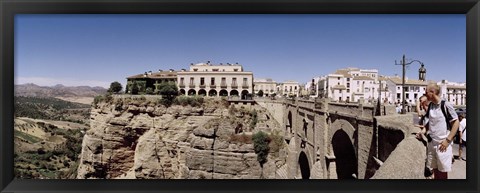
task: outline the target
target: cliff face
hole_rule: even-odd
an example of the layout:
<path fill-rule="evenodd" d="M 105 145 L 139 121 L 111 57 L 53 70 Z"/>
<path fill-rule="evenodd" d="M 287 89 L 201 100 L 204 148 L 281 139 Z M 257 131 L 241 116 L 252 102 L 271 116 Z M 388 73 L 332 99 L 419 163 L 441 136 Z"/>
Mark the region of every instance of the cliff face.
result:
<path fill-rule="evenodd" d="M 247 112 L 252 110 L 236 110 L 219 100 L 213 101 L 207 101 L 200 107 L 174 105 L 168 108 L 156 103 L 143 100 L 118 99 L 108 102 L 102 102 L 92 107 L 91 118 L 91 127 L 87 132 L 83 140 L 81 158 L 78 170 L 77 178 L 81 179 L 90 178 L 104 178 L 111 179 L 118 178 L 141 179 L 220 179 L 281 178 L 278 174 L 285 162 L 284 148 L 280 148 L 279 152 L 270 152 L 267 162 L 261 168 L 253 148 L 252 134 L 267 127 L 270 131 L 279 125 L 271 120 L 264 120 L 263 117 L 267 117 L 264 110 L 258 109 L 259 124 L 254 128 L 249 128 L 252 118 Z"/>

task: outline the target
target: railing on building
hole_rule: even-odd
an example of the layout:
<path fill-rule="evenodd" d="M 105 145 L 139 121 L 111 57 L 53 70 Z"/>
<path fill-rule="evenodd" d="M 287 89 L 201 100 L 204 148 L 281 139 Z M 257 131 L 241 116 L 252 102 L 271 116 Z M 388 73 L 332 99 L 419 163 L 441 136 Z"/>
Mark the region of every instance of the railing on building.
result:
<path fill-rule="evenodd" d="M 191 83 L 189 85 L 190 88 L 195 88 L 195 84 Z"/>
<path fill-rule="evenodd" d="M 185 84 L 183 82 L 179 84 L 179 88 L 185 88 Z"/>
<path fill-rule="evenodd" d="M 205 84 L 201 84 L 200 83 L 199 88 L 206 88 L 206 85 Z"/>
<path fill-rule="evenodd" d="M 242 84 L 242 88 L 244 89 L 248 89 L 249 87 L 250 86 L 246 84 Z"/>
<path fill-rule="evenodd" d="M 209 87 L 212 88 L 216 88 L 216 85 L 214 84 L 210 84 Z"/>
<path fill-rule="evenodd" d="M 227 84 L 225 83 L 221 83 L 220 87 L 223 88 L 227 88 Z"/>
<path fill-rule="evenodd" d="M 239 86 L 235 83 L 234 82 L 231 86 L 232 89 L 237 89 L 238 87 Z"/>

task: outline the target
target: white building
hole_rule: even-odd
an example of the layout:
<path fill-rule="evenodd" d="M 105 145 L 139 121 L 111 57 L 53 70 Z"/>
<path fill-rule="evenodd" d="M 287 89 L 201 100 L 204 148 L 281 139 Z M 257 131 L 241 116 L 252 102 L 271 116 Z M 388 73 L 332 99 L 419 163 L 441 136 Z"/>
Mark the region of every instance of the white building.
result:
<path fill-rule="evenodd" d="M 334 101 L 357 102 L 362 99 L 366 101 L 374 102 L 374 100 L 378 99 L 380 94 L 381 101 L 384 101 L 385 96 L 390 95 L 386 89 L 385 90 L 386 81 L 378 77 L 378 70 L 373 69 L 344 68 L 346 69 L 338 69 L 335 73 L 329 74 L 325 77 L 320 77 L 318 83 L 318 96 L 321 97 L 331 98 Z M 382 87 L 381 91 L 379 91 L 379 80 L 382 81 Z"/>
<path fill-rule="evenodd" d="M 441 96 L 442 98 L 450 102 L 451 104 L 461 106 L 466 106 L 466 83 L 464 83 L 448 82 L 447 80 L 443 80 L 437 83 L 440 87 L 441 91 L 440 90 Z"/>
<path fill-rule="evenodd" d="M 286 81 L 278 85 L 277 86 L 277 92 L 282 96 L 288 97 L 293 96 L 298 97 L 299 95 L 300 87 L 299 83 L 295 81 L 289 80 L 290 81 Z"/>
<path fill-rule="evenodd" d="M 433 81 L 423 81 L 414 79 L 410 79 L 406 77 L 405 80 L 405 99 L 407 103 L 411 105 L 415 105 L 418 100 L 418 98 L 424 94 L 426 90 L 426 86 Z M 388 100 L 392 101 L 396 103 L 400 103 L 403 99 L 402 92 L 402 79 L 403 78 L 395 76 L 397 77 L 388 77 L 388 82 L 387 80 L 388 88 L 389 90 L 392 94 Z"/>
<path fill-rule="evenodd" d="M 235 64 L 226 64 L 214 65 L 209 62 L 205 63 L 191 64 L 189 71 L 184 70 L 177 73 L 177 81 L 180 94 L 211 96 L 240 96 L 243 98 L 249 94 L 253 94 L 253 73 L 251 72 L 244 71 L 242 66 L 237 63 Z"/>
<path fill-rule="evenodd" d="M 277 83 L 270 78 L 267 78 L 263 79 L 254 79 L 254 92 L 256 96 L 261 89 L 264 94 L 264 96 L 268 96 L 267 97 L 276 92 L 276 87 Z"/>

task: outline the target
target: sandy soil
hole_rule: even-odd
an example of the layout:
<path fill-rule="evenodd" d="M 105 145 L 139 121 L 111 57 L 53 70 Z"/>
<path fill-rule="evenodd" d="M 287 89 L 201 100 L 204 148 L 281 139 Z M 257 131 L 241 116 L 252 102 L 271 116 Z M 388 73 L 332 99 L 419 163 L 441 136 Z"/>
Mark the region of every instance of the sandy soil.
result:
<path fill-rule="evenodd" d="M 66 101 L 79 103 L 84 104 L 90 105 L 93 102 L 94 98 L 92 97 L 55 97 L 58 99 L 64 100 Z"/>

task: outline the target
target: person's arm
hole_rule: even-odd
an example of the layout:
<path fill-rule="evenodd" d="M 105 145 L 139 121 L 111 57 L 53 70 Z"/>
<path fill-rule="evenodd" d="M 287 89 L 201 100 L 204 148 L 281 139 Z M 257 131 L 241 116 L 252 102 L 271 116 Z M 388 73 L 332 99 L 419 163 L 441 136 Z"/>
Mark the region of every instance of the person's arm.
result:
<path fill-rule="evenodd" d="M 450 121 L 451 125 L 451 129 L 449 134 L 448 135 L 445 140 L 442 141 L 441 145 L 442 146 L 438 149 L 442 152 L 446 151 L 446 149 L 450 143 L 451 143 L 454 138 L 454 137 L 458 131 L 459 126 L 459 122 L 458 117 L 453 107 L 450 103 L 446 102 L 445 101 L 445 105 L 447 112 L 452 118 Z"/>

